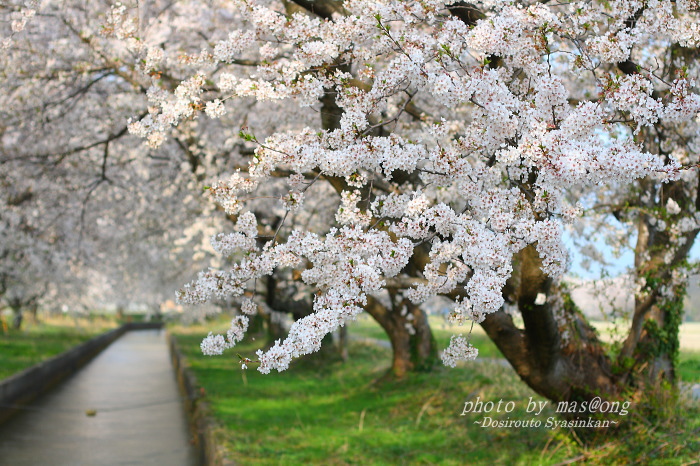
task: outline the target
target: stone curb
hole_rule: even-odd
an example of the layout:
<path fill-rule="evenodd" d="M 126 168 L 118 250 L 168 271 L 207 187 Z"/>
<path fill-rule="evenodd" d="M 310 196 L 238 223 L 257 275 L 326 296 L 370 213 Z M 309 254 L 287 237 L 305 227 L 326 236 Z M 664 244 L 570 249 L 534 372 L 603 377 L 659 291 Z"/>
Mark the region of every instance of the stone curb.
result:
<path fill-rule="evenodd" d="M 47 360 L 37 364 L 0 381 L 0 423 L 4 422 L 21 410 L 39 396 L 47 392 L 59 383 L 75 373 L 110 344 L 126 332 L 130 330 L 162 327 L 161 323 L 128 323 L 93 338 Z"/>
<path fill-rule="evenodd" d="M 208 404 L 204 400 L 203 390 L 200 386 L 196 378 L 190 369 L 186 359 L 179 348 L 176 338 L 168 332 L 167 337 L 170 350 L 172 363 L 174 367 L 188 422 L 198 455 L 200 464 L 208 466 L 227 466 L 236 464 L 224 458 L 223 450 L 219 445 L 219 431 Z"/>

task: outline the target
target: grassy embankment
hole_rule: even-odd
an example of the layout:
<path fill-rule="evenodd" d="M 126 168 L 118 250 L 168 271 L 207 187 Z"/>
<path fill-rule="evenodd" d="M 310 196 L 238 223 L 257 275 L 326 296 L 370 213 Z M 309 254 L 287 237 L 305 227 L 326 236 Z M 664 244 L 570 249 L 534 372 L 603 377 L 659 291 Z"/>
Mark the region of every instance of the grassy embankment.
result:
<path fill-rule="evenodd" d="M 61 353 L 99 334 L 117 326 L 117 322 L 113 319 L 97 317 L 91 318 L 74 318 L 52 317 L 43 319 L 39 323 L 25 322 L 19 331 L 11 329 L 0 329 L 0 380 L 10 376 L 31 366 Z"/>
<path fill-rule="evenodd" d="M 485 360 L 453 369 L 439 367 L 430 373 L 416 374 L 401 382 L 380 380 L 389 365 L 390 350 L 361 340 L 365 338 L 385 338 L 371 320 L 360 320 L 349 331 L 360 338 L 350 343 L 350 361 L 322 366 L 307 362 L 297 363 L 284 373 L 264 376 L 254 370 L 240 371 L 235 352 L 219 357 L 203 357 L 198 348 L 201 337 L 218 325 L 173 329 L 205 393 L 220 426 L 224 445 L 231 459 L 242 464 L 554 464 L 569 460 L 626 463 L 637 461 L 643 464 L 663 459 L 677 465 L 700 456 L 700 422 L 697 406 L 689 408 L 660 422 L 642 419 L 631 410 L 627 416 L 620 416 L 620 422 L 630 427 L 618 438 L 601 436 L 594 447 L 587 447 L 566 429 L 545 429 L 546 420 L 555 413 L 549 404 L 537 418 L 542 422 L 541 428 L 485 428 L 475 424 L 489 413 L 461 415 L 466 400 L 514 402 L 515 411 L 489 414 L 493 419 L 528 420 L 534 416 L 526 411 L 529 400 L 544 401 L 521 382 L 510 368 Z M 479 330 L 472 338 L 484 358 L 500 357 L 498 351 Z M 238 346 L 238 353 L 251 357 L 260 342 L 248 341 Z M 436 338 L 443 348 L 452 332 L 434 323 Z M 225 322 L 220 322 L 217 330 L 225 330 Z"/>

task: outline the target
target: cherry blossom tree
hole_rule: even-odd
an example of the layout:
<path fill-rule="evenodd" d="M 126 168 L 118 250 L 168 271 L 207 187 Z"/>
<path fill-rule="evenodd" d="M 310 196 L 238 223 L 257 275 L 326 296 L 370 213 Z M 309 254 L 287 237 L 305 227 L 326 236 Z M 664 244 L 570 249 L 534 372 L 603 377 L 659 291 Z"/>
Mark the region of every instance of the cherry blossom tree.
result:
<path fill-rule="evenodd" d="M 23 317 L 22 310 L 26 307 L 36 308 L 38 301 L 42 296 L 45 283 L 32 279 L 39 269 L 48 265 L 47 260 L 52 256 L 46 252 L 51 248 L 48 244 L 42 240 L 31 220 L 24 213 L 20 207 L 24 204 L 31 202 L 32 194 L 30 190 L 22 191 L 3 182 L 3 198 L 0 204 L 0 245 L 0 309 L 7 307 L 13 311 L 13 327 L 17 329 L 21 328 Z"/>
<path fill-rule="evenodd" d="M 697 170 L 698 156 L 698 5 L 696 1 L 462 2 L 427 1 L 243 0 L 230 2 L 115 3 L 108 12 L 92 1 L 42 6 L 38 16 L 60 16 L 61 22 L 39 21 L 30 5 L 13 7 L 8 24 L 3 109 L 39 108 L 40 120 L 18 111 L 4 119 L 11 131 L 2 138 L 15 159 L 60 165 L 76 160 L 67 172 L 87 199 L 107 194 L 117 184 L 145 192 L 143 198 L 164 210 L 153 218 L 197 223 L 168 207 L 167 196 L 184 191 L 152 189 L 158 159 L 184 168 L 173 185 L 195 188 L 214 176 L 221 178 L 206 190 L 236 226 L 213 237 L 212 246 L 234 265 L 209 269 L 181 293 L 181 302 L 239 299 L 241 312 L 226 335 L 210 336 L 201 344 L 206 353 L 219 354 L 242 339 L 252 315 L 272 307 L 277 283 L 295 282 L 298 290 L 313 292 L 310 313 L 297 319 L 286 336 L 245 363 L 265 372 L 285 370 L 294 358 L 318 351 L 325 337 L 366 310 L 386 329 L 394 349 L 393 374 L 430 366 L 437 353 L 421 302 L 444 295 L 456 303 L 450 319 L 466 328 L 441 354 L 447 366 L 477 357 L 469 338 L 471 326 L 479 322 L 527 384 L 553 400 L 585 399 L 602 394 L 613 399 L 625 391 L 672 379 L 687 254 L 698 232 Z M 559 281 L 569 263 L 562 241 L 563 225 L 578 225 L 584 216 L 613 215 L 637 228 L 635 312 L 629 336 L 617 354 L 609 354 Z M 54 52 L 37 61 L 33 38 L 51 36 Z M 35 129 L 53 136 L 18 143 Z M 148 149 L 134 144 L 127 133 L 145 138 Z M 92 179 L 81 169 L 93 166 Z"/>
<path fill-rule="evenodd" d="M 12 170 L 49 181 L 51 191 L 64 195 L 42 198 L 43 210 L 72 215 L 72 228 L 78 233 L 67 250 L 80 259 L 73 278 L 85 275 L 77 271 L 82 267 L 100 276 L 106 273 L 112 286 L 102 291 L 120 302 L 142 295 L 127 284 L 142 285 L 152 281 L 137 272 L 142 267 L 133 260 L 134 242 L 145 242 L 143 232 L 125 232 L 129 228 L 161 233 L 160 242 L 180 243 L 175 232 L 186 224 L 190 242 L 197 244 L 199 232 L 210 231 L 212 210 L 196 203 L 207 201 L 195 195 L 207 181 L 248 162 L 239 156 L 241 141 L 228 135 L 221 126 L 239 127 L 246 122 L 282 130 L 294 128 L 301 121 L 313 121 L 291 104 L 285 107 L 285 118 L 268 111 L 251 116 L 250 105 L 231 111 L 217 120 L 183 122 L 164 144 L 145 150 L 132 142 L 126 130 L 126 116 L 148 113 L 143 93 L 153 78 L 165 89 L 174 90 L 190 61 L 177 59 L 183 49 L 188 50 L 199 36 L 220 40 L 226 19 L 216 15 L 212 5 L 181 2 L 166 7 L 155 2 L 135 8 L 119 5 L 105 12 L 100 3 L 63 2 L 42 5 L 39 19 L 12 33 L 12 45 L 2 57 L 7 70 L 2 80 L 5 131 L 2 162 Z M 273 317 L 275 310 L 291 311 L 299 319 L 312 311 L 306 300 L 281 299 L 280 289 L 289 289 L 287 277 L 279 274 L 261 282 L 268 310 L 263 313 L 275 338 L 282 334 Z M 264 201 L 251 206 L 270 217 L 261 226 L 264 233 L 286 216 L 284 208 L 272 209 Z M 287 236 L 289 224 L 332 221 L 334 215 L 310 217 L 300 210 L 283 224 L 278 234 Z M 321 203 L 307 202 L 307 207 L 319 211 L 334 211 L 338 202 L 332 197 Z M 404 349 L 411 338 L 404 317 L 397 314 Z M 154 281 L 174 276 L 171 267 L 166 271 L 152 269 Z M 279 183 L 260 195 L 279 197 L 284 183 Z M 91 295 L 74 287 L 68 292 L 76 298 Z M 45 43 L 52 55 L 34 47 L 36 43 Z M 176 253 L 182 261 L 182 244 L 175 244 Z M 186 20 L 197 14 L 196 29 Z M 191 253 L 201 261 L 201 247 Z M 138 211 L 141 220 L 127 222 Z M 45 136 L 39 139 L 30 136 L 39 131 Z M 123 289 L 121 297 L 109 290 Z M 161 218 L 157 226 L 149 219 Z M 155 46 L 162 42 L 166 51 Z M 81 280 L 69 279 L 74 286 Z M 10 19 L 18 15 L 16 7 Z M 187 198 L 187 207 L 180 203 Z M 136 254 L 139 259 L 148 255 Z"/>
<path fill-rule="evenodd" d="M 147 101 L 143 94 L 151 79 L 149 66 L 159 58 L 146 50 L 134 56 L 108 28 L 113 18 L 100 2 L 73 2 L 16 2 L 0 4 L 0 36 L 7 39 L 0 54 L 0 122 L 0 181 L 3 187 L 3 246 L 2 275 L 14 290 L 27 289 L 48 290 L 54 308 L 63 301 L 72 307 L 80 303 L 91 308 L 109 298 L 118 301 L 151 300 L 164 293 L 170 296 L 185 277 L 212 260 L 200 246 L 213 232 L 201 234 L 216 225 L 223 228 L 212 215 L 215 208 L 195 193 L 201 192 L 203 173 L 215 166 L 213 151 L 205 151 L 192 142 L 196 128 L 185 125 L 158 151 L 143 151 L 140 142 L 126 131 L 129 116 L 147 113 Z M 155 41 L 166 32 L 155 20 L 144 34 Z M 167 36 L 173 41 L 185 41 L 187 32 Z M 161 74 L 162 79 L 175 82 L 179 78 Z M 169 10 L 153 4 L 166 17 Z M 25 266 L 30 257 L 37 267 Z M 8 284 L 5 299 L 13 296 Z M 177 66 L 168 69 L 177 76 Z M 174 15 L 187 16 L 178 10 Z"/>
<path fill-rule="evenodd" d="M 319 350 L 324 336 L 366 310 L 382 321 L 378 296 L 386 289 L 399 305 L 392 314 L 411 314 L 416 305 L 438 294 L 455 300 L 452 321 L 465 324 L 467 336 L 456 336 L 441 358 L 448 365 L 477 356 L 467 337 L 472 323 L 480 323 L 522 377 L 536 391 L 554 400 L 586 398 L 603 393 L 613 398 L 629 388 L 673 377 L 672 345 L 683 286 L 677 265 L 683 262 L 697 233 L 696 176 L 699 99 L 697 89 L 698 4 L 689 1 L 619 2 L 377 2 L 323 1 L 286 3 L 241 1 L 231 19 L 228 37 L 187 57 L 194 70 L 172 93 L 155 83 L 148 93 L 152 110 L 128 128 L 157 147 L 173 128 L 204 113 L 212 120 L 254 100 L 279 113 L 291 102 L 318 118 L 281 132 L 250 124 L 238 134 L 253 152 L 247 167 L 209 188 L 210 195 L 238 220 L 234 232 L 217 237 L 216 248 L 226 256 L 240 250 L 242 257 L 230 270 L 208 270 L 182 292 L 181 301 L 194 304 L 218 297 L 242 296 L 242 316 L 235 319 L 227 335 L 210 336 L 201 344 L 206 353 L 217 354 L 239 342 L 256 307 L 250 284 L 281 269 L 299 270 L 299 279 L 315 288 L 314 313 L 294 323 L 286 339 L 251 359 L 262 373 L 286 369 L 293 358 Z M 608 193 L 640 193 L 638 203 L 616 205 L 610 211 L 638 223 L 637 268 L 639 287 L 631 332 L 617 360 L 608 354 L 593 330 L 557 283 L 569 263 L 561 240 L 563 223 L 576 223 L 586 206 L 571 196 L 591 197 L 595 205 L 610 204 Z M 334 223 L 323 235 L 297 227 L 284 239 L 275 234 L 260 248 L 256 216 L 246 205 L 260 187 L 282 177 L 288 185 L 281 201 L 290 214 L 305 203 L 311 188 L 323 182 L 341 196 Z M 515 304 L 525 325 L 520 329 L 504 307 Z"/>

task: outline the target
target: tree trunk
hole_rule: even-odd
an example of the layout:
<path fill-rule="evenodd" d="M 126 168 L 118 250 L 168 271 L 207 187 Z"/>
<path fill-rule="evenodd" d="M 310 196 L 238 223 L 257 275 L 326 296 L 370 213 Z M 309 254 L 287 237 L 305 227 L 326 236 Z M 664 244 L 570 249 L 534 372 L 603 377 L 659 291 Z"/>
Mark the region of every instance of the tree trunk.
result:
<path fill-rule="evenodd" d="M 528 246 L 517 257 L 513 276 L 505 290 L 511 300 L 517 303 L 523 318 L 524 328 L 518 328 L 510 315 L 502 311 L 487 316 L 482 326 L 504 355 L 524 382 L 539 394 L 553 401 L 587 401 L 597 396 L 614 399 L 619 396 L 620 390 L 612 369 L 612 364 L 594 330 L 573 303 L 566 291 L 553 284 L 552 280 L 541 271 L 541 261 L 534 245 Z M 537 297 L 541 292 L 547 296 L 546 302 L 538 305 Z"/>
<path fill-rule="evenodd" d="M 624 374 L 624 380 L 629 385 L 652 393 L 669 384 L 675 385 L 676 379 L 675 367 L 679 350 L 678 332 L 682 320 L 687 283 L 681 278 L 689 252 L 700 230 L 696 228 L 686 231 L 677 240 L 672 237 L 672 222 L 680 219 L 669 216 L 664 229 L 658 229 L 659 222 L 646 215 L 642 215 L 637 220 L 638 237 L 635 252 L 635 266 L 641 287 L 635 295 L 635 305 L 631 328 L 617 361 Z M 684 212 L 700 209 L 700 189 L 696 194 L 697 198 L 693 199 L 680 180 L 666 185 L 661 203 L 670 199 L 674 200 Z"/>
<path fill-rule="evenodd" d="M 30 311 L 31 320 L 33 324 L 37 324 L 39 323 L 38 314 L 38 303 L 36 302 L 32 302 L 28 307 L 29 313 Z"/>
<path fill-rule="evenodd" d="M 277 281 L 274 275 L 266 276 L 266 291 L 265 302 L 267 305 L 260 311 L 266 325 L 267 347 L 272 347 L 277 340 L 284 339 L 286 335 L 286 330 L 281 322 L 277 319 L 273 313 L 277 310 L 277 302 L 276 298 L 277 294 Z"/>
<path fill-rule="evenodd" d="M 338 333 L 338 352 L 343 362 L 347 361 L 349 357 L 348 350 L 348 335 L 347 326 L 343 325 L 345 326 L 340 327 Z"/>
<path fill-rule="evenodd" d="M 663 297 L 661 291 L 664 287 L 668 290 L 672 267 L 659 265 L 659 253 L 651 255 L 647 261 L 639 261 L 638 269 L 646 278 L 647 285 L 643 295 L 637 296 L 632 328 L 617 360 L 612 359 L 593 328 L 573 302 L 567 290 L 555 284 L 540 269 L 541 261 L 534 246 L 527 246 L 516 258 L 513 276 L 504 291 L 509 300 L 516 303 L 522 315 L 524 328 L 518 328 L 510 315 L 502 311 L 487 316 L 482 326 L 508 360 L 523 381 L 539 394 L 553 401 L 589 401 L 596 397 L 610 401 L 619 400 L 623 393 L 644 391 L 646 399 L 668 395 L 654 390 L 675 381 L 674 364 L 678 349 L 678 328 L 681 322 L 684 288 L 681 284 Z M 537 297 L 541 292 L 548 297 L 545 303 L 536 305 Z M 676 258 L 686 257 L 687 251 L 678 250 Z M 644 235 L 640 235 L 640 241 L 653 245 Z M 651 250 L 666 251 L 655 246 Z M 666 241 L 657 235 L 656 241 Z M 655 405 L 652 399 L 648 406 Z M 573 418 L 583 413 L 574 413 Z"/>
<path fill-rule="evenodd" d="M 416 305 L 392 292 L 392 306 L 390 310 L 373 297 L 369 297 L 366 310 L 382 327 L 389 337 L 393 351 L 392 366 L 389 373 L 396 378 L 401 378 L 413 371 L 427 371 L 433 367 L 437 358 L 437 348 L 428 322 L 427 315 Z"/>
<path fill-rule="evenodd" d="M 13 318 L 13 329 L 16 330 L 20 330 L 23 320 L 23 314 L 21 308 L 13 308 L 14 315 Z"/>

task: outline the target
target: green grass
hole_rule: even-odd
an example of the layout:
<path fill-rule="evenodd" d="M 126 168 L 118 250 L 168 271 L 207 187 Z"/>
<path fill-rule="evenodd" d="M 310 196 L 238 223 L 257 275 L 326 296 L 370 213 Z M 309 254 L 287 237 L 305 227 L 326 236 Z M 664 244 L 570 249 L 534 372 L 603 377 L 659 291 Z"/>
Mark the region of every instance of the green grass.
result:
<path fill-rule="evenodd" d="M 700 382 L 700 352 L 696 351 L 681 351 L 679 359 L 678 368 L 677 366 L 678 375 L 681 381 L 689 383 L 696 383 Z"/>
<path fill-rule="evenodd" d="M 388 337 L 379 324 L 373 319 L 365 315 L 360 315 L 357 320 L 348 324 L 348 331 L 350 335 L 360 339 L 365 338 L 371 338 L 380 340 L 389 341 Z M 446 323 L 441 317 L 435 316 L 430 316 L 429 321 L 438 349 L 442 350 L 448 346 L 452 335 L 462 333 L 466 335 L 469 331 L 469 327 L 452 326 Z M 503 358 L 503 355 L 493 342 L 487 336 L 480 326 L 475 325 L 470 340 L 472 345 L 479 349 L 479 358 Z"/>
<path fill-rule="evenodd" d="M 700 351 L 691 349 L 681 349 L 678 370 L 679 379 L 685 383 L 700 383 Z M 375 339 L 389 341 L 386 334 L 376 321 L 367 316 L 360 316 L 357 320 L 349 324 L 349 334 L 358 339 Z M 430 316 L 429 321 L 439 350 L 446 348 L 453 334 L 468 333 L 468 327 L 449 326 L 442 318 L 435 316 Z M 475 326 L 471 336 L 471 342 L 479 351 L 479 358 L 485 359 L 492 358 L 505 358 L 500 351 L 488 337 L 480 326 Z M 694 328 L 685 323 L 682 329 L 688 334 L 688 328 Z"/>
<path fill-rule="evenodd" d="M 72 319 L 58 319 L 54 318 L 39 324 L 25 323 L 19 331 L 8 329 L 7 333 L 0 331 L 0 380 L 6 378 L 31 366 L 61 353 L 115 326 L 114 322 L 102 319 L 89 321 L 85 319 L 76 320 Z"/>
<path fill-rule="evenodd" d="M 414 374 L 402 382 L 382 379 L 388 367 L 391 355 L 388 349 L 356 340 L 350 344 L 350 361 L 321 364 L 310 361 L 297 362 L 287 372 L 262 375 L 255 370 L 240 371 L 235 353 L 217 357 L 204 357 L 199 350 L 199 342 L 210 328 L 178 328 L 172 329 L 205 393 L 221 430 L 223 445 L 230 459 L 242 464 L 554 464 L 574 458 L 603 463 L 627 463 L 643 457 L 645 462 L 664 458 L 675 464 L 695 458 L 700 454 L 696 439 L 700 431 L 697 409 L 684 412 L 686 420 L 670 416 L 661 430 L 638 419 L 621 437 L 608 439 L 608 431 L 588 447 L 582 444 L 566 430 L 538 428 L 485 429 L 473 423 L 486 415 L 473 413 L 461 416 L 465 400 L 515 401 L 515 410 L 510 413 L 492 414 L 493 418 L 530 419 L 533 415 L 524 412 L 529 400 L 545 401 L 521 382 L 510 368 L 487 362 L 466 364 L 456 369 L 437 367 L 433 372 Z M 239 345 L 236 352 L 251 357 L 260 342 L 250 341 Z M 544 421 L 554 413 L 548 405 L 538 419 Z M 371 325 L 359 332 L 369 338 Z M 632 424 L 632 415 L 621 420 Z"/>

